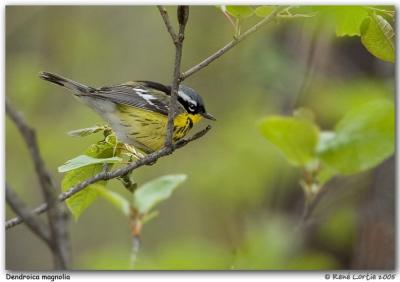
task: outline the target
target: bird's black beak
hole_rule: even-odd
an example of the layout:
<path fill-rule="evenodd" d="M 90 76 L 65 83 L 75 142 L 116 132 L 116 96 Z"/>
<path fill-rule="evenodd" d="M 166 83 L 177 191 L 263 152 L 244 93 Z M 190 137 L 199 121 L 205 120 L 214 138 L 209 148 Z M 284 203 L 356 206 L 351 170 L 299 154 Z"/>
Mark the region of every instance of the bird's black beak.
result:
<path fill-rule="evenodd" d="M 202 115 L 202 116 L 207 119 L 211 120 L 216 121 L 216 118 L 215 118 L 210 114 L 206 112 L 200 114 Z"/>

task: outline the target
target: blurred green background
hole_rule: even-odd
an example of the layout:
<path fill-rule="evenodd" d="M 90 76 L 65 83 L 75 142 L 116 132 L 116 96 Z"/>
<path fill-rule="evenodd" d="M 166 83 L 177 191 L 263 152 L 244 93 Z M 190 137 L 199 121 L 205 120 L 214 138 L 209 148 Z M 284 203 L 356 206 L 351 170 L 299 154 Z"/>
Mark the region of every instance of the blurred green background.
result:
<path fill-rule="evenodd" d="M 315 211 L 310 228 L 303 232 L 296 232 L 295 227 L 301 215 L 304 200 L 298 180 L 301 172 L 289 166 L 281 154 L 261 136 L 256 127 L 258 119 L 271 114 L 291 114 L 296 107 L 310 107 L 322 129 L 329 129 L 353 106 L 375 98 L 395 99 L 394 64 L 382 62 L 366 51 L 357 37 L 337 38 L 326 24 L 306 19 L 295 19 L 269 24 L 209 66 L 188 79 L 186 83 L 197 90 L 204 98 L 207 108 L 218 120 L 209 134 L 149 167 L 143 167 L 133 173 L 139 184 L 164 174 L 185 173 L 189 178 L 159 209 L 160 215 L 144 227 L 137 269 L 388 269 L 394 267 L 394 157 L 372 171 L 345 178 L 337 178 L 329 183 L 328 192 Z M 40 80 L 37 73 L 44 70 L 56 73 L 95 87 L 116 84 L 131 80 L 152 80 L 167 84 L 171 82 L 174 56 L 174 48 L 156 7 L 36 6 L 7 6 L 6 14 L 6 94 L 12 104 L 22 112 L 27 120 L 37 131 L 40 148 L 48 168 L 59 183 L 62 177 L 57 171 L 58 166 L 81 153 L 102 136 L 75 138 L 65 135 L 70 130 L 91 126 L 103 122 L 96 114 L 72 98 L 68 91 Z M 70 230 L 72 269 L 129 269 L 130 233 L 128 222 L 108 203 L 99 198 L 76 222 L 71 218 Z M 233 29 L 221 12 L 213 6 L 194 6 L 190 10 L 183 55 L 183 70 L 193 66 L 232 39 Z M 32 207 L 42 202 L 42 196 L 27 149 L 14 125 L 6 119 L 6 179 L 15 191 Z M 6 269 L 40 270 L 52 268 L 51 256 L 46 246 L 25 227 L 21 225 L 6 231 Z M 128 197 L 128 192 L 116 181 L 111 181 L 107 187 Z M 175 22 L 175 9 L 168 7 L 171 17 Z M 7 206 L 6 219 L 15 216 Z M 255 20 L 249 19 L 243 26 L 250 26 Z"/>

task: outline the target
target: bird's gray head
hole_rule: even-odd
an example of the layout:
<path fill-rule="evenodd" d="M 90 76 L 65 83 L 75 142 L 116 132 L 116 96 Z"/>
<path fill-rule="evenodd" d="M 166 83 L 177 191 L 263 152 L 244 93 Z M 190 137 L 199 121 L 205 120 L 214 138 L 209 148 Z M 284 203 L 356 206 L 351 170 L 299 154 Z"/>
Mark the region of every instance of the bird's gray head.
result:
<path fill-rule="evenodd" d="M 193 89 L 185 85 L 180 84 L 178 92 L 178 100 L 184 107 L 187 111 L 189 113 L 195 115 L 195 114 L 199 114 L 206 118 L 211 120 L 215 120 L 215 119 L 211 114 L 207 113 L 201 96 Z"/>

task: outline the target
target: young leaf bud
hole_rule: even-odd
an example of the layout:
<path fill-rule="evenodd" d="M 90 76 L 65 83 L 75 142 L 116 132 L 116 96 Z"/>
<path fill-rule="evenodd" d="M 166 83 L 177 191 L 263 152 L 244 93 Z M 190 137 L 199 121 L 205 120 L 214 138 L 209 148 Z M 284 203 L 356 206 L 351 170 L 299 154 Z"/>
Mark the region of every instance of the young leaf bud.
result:
<path fill-rule="evenodd" d="M 187 21 L 188 21 L 189 13 L 189 6 L 178 6 L 177 11 L 178 21 L 180 25 L 186 25 Z"/>

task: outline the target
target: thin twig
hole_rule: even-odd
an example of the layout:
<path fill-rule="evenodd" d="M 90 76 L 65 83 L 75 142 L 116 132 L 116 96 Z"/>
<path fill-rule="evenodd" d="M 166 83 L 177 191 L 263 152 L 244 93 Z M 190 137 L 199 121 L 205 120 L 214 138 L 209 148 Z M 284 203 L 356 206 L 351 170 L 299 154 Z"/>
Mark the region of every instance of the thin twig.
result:
<path fill-rule="evenodd" d="M 314 196 L 311 200 L 310 202 L 305 201 L 305 203 L 302 215 L 298 223 L 297 228 L 298 229 L 303 228 L 301 227 L 306 227 L 311 216 L 318 204 L 326 193 L 328 189 L 327 190 L 326 185 L 325 185 L 320 188 L 320 189 Z"/>
<path fill-rule="evenodd" d="M 174 121 L 176 113 L 178 92 L 180 80 L 180 73 L 182 53 L 183 46 L 184 34 L 185 29 L 189 14 L 189 6 L 178 6 L 177 11 L 178 20 L 179 24 L 179 32 L 177 36 L 173 31 L 169 21 L 169 17 L 165 9 L 161 6 L 159 6 L 160 13 L 164 20 L 164 22 L 173 39 L 175 46 L 175 57 L 174 70 L 172 82 L 171 87 L 171 99 L 170 97 L 168 116 L 167 129 L 165 141 L 165 147 L 171 147 L 173 143 L 173 135 Z"/>
<path fill-rule="evenodd" d="M 177 36 L 175 31 L 170 22 L 170 21 L 167 10 L 163 7 L 164 6 L 159 5 L 157 7 L 159 10 L 161 16 L 164 22 L 168 32 L 169 33 L 174 44 L 177 40 Z"/>
<path fill-rule="evenodd" d="M 210 126 L 198 132 L 188 139 L 183 139 L 174 144 L 173 141 L 173 121 L 175 116 L 178 92 L 180 82 L 207 66 L 227 52 L 248 36 L 256 31 L 263 25 L 275 19 L 276 15 L 283 7 L 275 9 L 271 14 L 249 29 L 212 55 L 201 62 L 184 73 L 180 74 L 180 70 L 183 44 L 185 27 L 188 19 L 189 11 L 189 6 L 178 6 L 179 33 L 176 34 L 170 22 L 166 9 L 162 6 L 158 6 L 159 10 L 167 29 L 176 48 L 175 57 L 174 72 L 171 90 L 170 108 L 168 115 L 168 122 L 165 147 L 123 167 L 110 172 L 103 171 L 84 181 L 72 187 L 67 191 L 62 193 L 57 197 L 60 202 L 64 201 L 82 190 L 92 184 L 102 180 L 108 180 L 122 176 L 142 166 L 153 164 L 160 158 L 170 154 L 174 151 L 203 136 L 210 130 Z M 42 213 L 52 208 L 54 203 L 54 197 L 51 199 L 51 194 L 47 194 L 47 187 L 52 187 L 50 176 L 44 168 L 43 162 L 40 157 L 33 130 L 27 128 L 20 127 L 18 116 L 15 111 L 10 111 L 8 103 L 6 103 L 7 112 L 17 125 L 23 135 L 30 138 L 25 138 L 34 160 L 36 169 L 45 193 L 47 203 L 44 203 L 33 210 L 29 215 Z M 20 216 L 7 221 L 6 224 L 6 229 L 13 227 L 28 219 L 24 216 Z M 55 216 L 49 213 L 49 222 L 54 228 L 54 222 Z M 138 241 L 136 237 L 133 246 L 137 253 Z M 32 139 L 35 143 L 31 144 Z"/>
<path fill-rule="evenodd" d="M 131 250 L 131 268 L 133 269 L 135 268 L 138 257 L 140 246 L 140 236 L 142 228 L 142 223 L 140 215 L 136 209 L 131 208 L 130 213 L 130 219 L 131 237 L 132 241 Z"/>
<path fill-rule="evenodd" d="M 37 218 L 34 216 L 26 206 L 26 205 L 18 196 L 9 186 L 7 182 L 5 186 L 6 190 L 6 200 L 9 205 L 14 212 L 19 216 L 24 219 L 25 222 L 29 229 L 34 233 L 48 245 L 51 247 L 52 242 L 50 236 L 49 231 L 45 225 Z"/>
<path fill-rule="evenodd" d="M 171 154 L 174 150 L 179 149 L 185 146 L 189 143 L 204 136 L 211 128 L 211 126 L 207 126 L 206 128 L 196 133 L 189 138 L 180 140 L 171 147 L 165 147 L 159 150 L 148 155 L 143 158 L 131 163 L 124 167 L 108 172 L 103 171 L 70 188 L 68 191 L 59 194 L 58 199 L 60 202 L 64 201 L 85 188 L 90 185 L 99 181 L 104 180 L 108 180 L 119 177 L 142 166 L 152 164 L 160 158 L 165 156 Z M 23 219 L 20 217 L 15 217 L 15 218 L 8 220 L 5 225 L 7 230 L 8 229 L 15 226 L 23 222 Z M 48 210 L 48 206 L 46 203 L 44 203 L 32 210 L 32 213 L 40 214 Z"/>
<path fill-rule="evenodd" d="M 122 168 L 117 169 L 111 172 L 101 172 L 90 178 L 72 187 L 68 191 L 61 193 L 58 197 L 58 201 L 64 201 L 93 183 L 103 180 L 108 180 L 119 177 L 142 166 L 152 164 L 160 158 L 170 154 L 174 151 L 203 136 L 211 129 L 211 125 L 206 128 L 198 132 L 191 137 L 186 139 L 183 139 L 174 144 L 169 145 L 138 160 Z M 178 83 L 197 72 L 224 54 L 244 39 L 259 29 L 263 25 L 270 22 L 275 18 L 277 13 L 283 9 L 283 7 L 276 9 L 268 16 L 237 38 L 232 41 L 215 53 L 187 71 L 181 74 L 178 78 Z M 160 12 L 168 31 L 173 39 L 175 38 L 175 33 L 170 23 L 168 15 L 162 6 L 158 6 Z M 17 217 L 6 221 L 6 229 L 11 228 L 23 222 L 23 218 Z M 44 203 L 34 209 L 32 213 L 40 214 L 48 210 L 48 205 Z M 180 39 L 183 42 L 184 29 L 187 22 L 180 22 Z M 182 49 L 177 47 L 176 56 L 181 55 Z M 173 100 L 174 92 L 176 95 L 176 91 L 172 91 L 171 101 Z M 174 74 L 174 82 L 177 78 Z M 171 134 L 172 135 L 170 130 L 166 130 Z M 177 65 L 175 64 L 175 70 Z"/>
<path fill-rule="evenodd" d="M 43 160 L 41 156 L 37 142 L 35 131 L 29 127 L 21 115 L 12 107 L 6 98 L 6 112 L 7 114 L 17 127 L 21 134 L 27 146 L 33 160 L 36 173 L 38 177 L 44 198 L 48 206 L 48 221 L 50 230 L 51 240 L 53 241 L 52 246 L 52 251 L 56 269 L 66 269 L 67 267 L 66 246 L 61 234 L 63 229 L 60 225 L 64 224 L 61 210 L 56 205 L 57 200 L 55 186 L 50 174 L 45 167 Z"/>
<path fill-rule="evenodd" d="M 130 177 L 131 172 L 127 174 L 123 175 L 117 179 L 120 180 L 123 185 L 130 193 L 134 193 L 137 188 L 137 183 L 132 181 Z"/>
<path fill-rule="evenodd" d="M 244 39 L 258 30 L 262 26 L 272 21 L 276 18 L 278 12 L 279 12 L 286 7 L 278 7 L 266 17 L 243 33 L 239 36 L 235 38 L 223 47 L 213 54 L 205 59 L 201 62 L 183 73 L 182 73 L 180 77 L 182 81 L 207 66 L 212 62 L 220 57 L 234 47 Z"/>
<path fill-rule="evenodd" d="M 138 235 L 134 235 L 133 237 L 132 235 L 131 250 L 131 268 L 134 269 L 136 265 L 138 258 L 138 256 L 140 248 L 140 236 Z"/>

